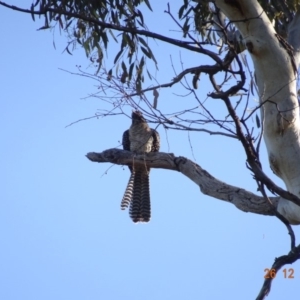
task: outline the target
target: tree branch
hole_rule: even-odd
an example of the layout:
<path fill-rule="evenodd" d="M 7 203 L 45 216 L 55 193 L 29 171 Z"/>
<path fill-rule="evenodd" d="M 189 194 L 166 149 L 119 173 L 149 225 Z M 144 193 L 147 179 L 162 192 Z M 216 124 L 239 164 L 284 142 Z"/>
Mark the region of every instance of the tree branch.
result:
<path fill-rule="evenodd" d="M 104 28 L 107 28 L 123 32 L 126 32 L 136 34 L 153 38 L 176 46 L 207 55 L 215 61 L 220 64 L 222 64 L 222 61 L 217 54 L 209 50 L 205 49 L 201 47 L 200 43 L 197 43 L 197 46 L 192 46 L 188 43 L 178 40 L 174 39 L 152 32 L 145 30 L 140 30 L 135 28 L 122 26 L 104 22 L 94 18 L 89 17 L 76 13 L 65 11 L 61 9 L 57 8 L 53 8 L 45 7 L 43 9 L 37 10 L 24 9 L 13 5 L 8 4 L 4 2 L 0 1 L 0 5 L 1 5 L 10 9 L 29 14 L 34 15 L 44 15 L 49 12 L 57 14 L 75 18 L 88 22 L 95 24 Z"/>
<path fill-rule="evenodd" d="M 129 151 L 112 148 L 99 153 L 91 152 L 85 156 L 91 161 L 101 163 L 107 163 L 107 162 L 120 165 L 132 165 L 133 161 L 135 165 L 146 165 L 152 168 L 159 168 L 181 172 L 199 186 L 202 193 L 210 196 L 230 203 L 234 205 L 239 209 L 245 212 L 249 212 L 262 215 L 274 216 L 274 207 L 276 207 L 280 197 L 270 197 L 273 206 L 263 197 L 258 196 L 241 188 L 227 184 L 215 178 L 205 170 L 200 167 L 199 165 L 184 157 L 177 157 L 170 153 L 165 153 L 161 152 L 144 154 L 135 154 Z"/>
<path fill-rule="evenodd" d="M 266 278 L 264 282 L 263 286 L 256 300 L 263 300 L 269 293 L 271 288 L 271 284 L 273 280 L 278 272 L 283 266 L 287 264 L 291 264 L 297 261 L 300 257 L 300 245 L 297 246 L 290 251 L 288 255 L 284 255 L 280 257 L 275 259 L 275 261 L 272 266 L 268 275 L 269 278 Z M 272 274 L 276 275 L 273 278 Z M 272 272 L 274 269 L 274 273 Z"/>

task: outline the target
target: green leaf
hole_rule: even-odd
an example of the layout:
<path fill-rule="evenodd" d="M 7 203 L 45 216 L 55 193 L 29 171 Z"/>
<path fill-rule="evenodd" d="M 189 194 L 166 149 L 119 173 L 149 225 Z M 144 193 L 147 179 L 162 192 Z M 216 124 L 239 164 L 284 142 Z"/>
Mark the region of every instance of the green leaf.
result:
<path fill-rule="evenodd" d="M 147 43 L 143 38 L 139 37 L 138 38 L 139 42 L 140 42 L 147 48 L 149 48 Z"/>
<path fill-rule="evenodd" d="M 148 50 L 150 54 L 152 59 L 155 63 L 156 65 L 157 63 L 157 62 L 154 55 L 153 54 L 153 53 L 149 47 L 148 46 Z"/>
<path fill-rule="evenodd" d="M 130 81 L 132 77 L 133 70 L 135 63 L 134 62 L 130 65 L 129 72 L 128 76 L 129 80 Z"/>
<path fill-rule="evenodd" d="M 258 128 L 262 127 L 260 125 L 260 120 L 257 114 L 256 115 L 256 122 L 257 128 Z"/>
<path fill-rule="evenodd" d="M 144 54 L 149 58 L 151 59 L 152 57 L 150 52 L 148 52 L 148 50 L 142 46 L 141 45 L 141 49 Z"/>
<path fill-rule="evenodd" d="M 128 45 L 128 40 L 130 40 L 130 37 L 125 33 L 123 33 L 122 43 L 121 46 L 122 48 Z"/>
<path fill-rule="evenodd" d="M 186 7 L 185 6 L 184 4 L 183 6 L 181 6 L 178 13 L 179 19 L 181 19 L 184 11 Z"/>
<path fill-rule="evenodd" d="M 114 24 L 116 24 L 116 20 L 115 15 L 113 9 L 111 12 L 111 17 Z"/>
<path fill-rule="evenodd" d="M 124 74 L 122 74 L 120 79 L 121 83 L 125 83 L 126 81 L 126 77 L 127 79 L 128 74 L 125 70 L 123 73 Z"/>
<path fill-rule="evenodd" d="M 144 20 L 143 15 L 140 10 L 137 10 L 137 12 L 142 24 L 143 27 L 144 24 Z"/>
<path fill-rule="evenodd" d="M 142 23 L 137 19 L 136 18 L 137 23 L 142 27 L 144 27 Z"/>
<path fill-rule="evenodd" d="M 124 72 L 127 72 L 127 68 L 124 62 L 125 61 L 122 61 L 121 66 Z"/>
<path fill-rule="evenodd" d="M 101 67 L 101 64 L 98 64 L 97 70 L 96 70 L 95 74 L 96 76 L 99 72 Z"/>
<path fill-rule="evenodd" d="M 190 26 L 188 23 L 189 21 L 189 19 L 187 18 L 182 28 L 183 32 L 183 37 L 187 37 L 186 36 L 188 33 Z"/>
<path fill-rule="evenodd" d="M 70 26 L 73 21 L 72 19 L 71 21 L 69 21 L 66 25 L 65 29 L 66 29 Z"/>
<path fill-rule="evenodd" d="M 115 69 L 116 78 L 118 76 L 119 64 L 118 62 Z"/>
<path fill-rule="evenodd" d="M 152 80 L 152 77 L 149 71 L 148 70 L 147 68 L 147 73 L 150 80 Z"/>
<path fill-rule="evenodd" d="M 90 50 L 91 52 L 89 40 L 88 38 L 83 44 L 83 47 L 86 53 L 87 58 L 90 54 Z"/>
<path fill-rule="evenodd" d="M 43 26 L 39 28 L 38 27 L 37 31 L 41 30 L 45 30 L 51 28 L 48 26 Z"/>
<path fill-rule="evenodd" d="M 139 70 L 142 71 L 144 64 L 144 56 L 143 56 L 139 65 Z M 141 73 L 141 72 L 140 71 L 140 73 Z"/>
<path fill-rule="evenodd" d="M 123 52 L 123 49 L 125 48 L 121 48 L 121 49 L 116 56 L 114 60 L 114 64 L 117 62 Z"/>
<path fill-rule="evenodd" d="M 58 18 L 59 24 L 61 29 L 63 29 L 63 23 L 60 17 Z"/>
<path fill-rule="evenodd" d="M 148 0 L 144 0 L 146 4 L 151 11 L 153 11 L 150 4 Z"/>
<path fill-rule="evenodd" d="M 100 71 L 101 65 L 102 67 L 103 53 L 101 48 L 98 44 L 96 47 L 98 51 L 98 57 L 97 61 L 99 65 L 98 66 L 98 70 L 97 68 L 96 74 Z"/>
<path fill-rule="evenodd" d="M 101 33 L 101 37 L 104 44 L 105 49 L 107 49 L 108 39 L 107 35 L 105 31 L 104 31 L 102 32 Z"/>
<path fill-rule="evenodd" d="M 68 47 L 68 45 L 65 49 L 69 55 L 73 55 L 72 54 L 69 50 Z"/>
<path fill-rule="evenodd" d="M 108 31 L 113 38 L 116 43 L 118 43 L 118 41 L 114 35 L 112 30 L 110 29 L 108 29 Z"/>

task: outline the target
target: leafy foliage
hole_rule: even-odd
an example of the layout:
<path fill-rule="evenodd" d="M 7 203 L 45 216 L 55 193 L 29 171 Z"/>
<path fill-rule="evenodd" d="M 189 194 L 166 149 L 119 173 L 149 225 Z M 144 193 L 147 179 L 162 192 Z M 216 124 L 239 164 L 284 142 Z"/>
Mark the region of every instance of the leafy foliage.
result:
<path fill-rule="evenodd" d="M 260 0 L 262 1 L 258 1 L 270 19 L 270 20 L 274 22 L 274 27 L 278 34 L 283 35 L 281 36 L 286 37 L 287 33 L 287 28 L 289 23 L 292 19 L 294 14 L 296 13 L 298 8 L 300 4 L 298 0 L 288 0 L 284 1 L 272 0 L 268 1 Z"/>
<path fill-rule="evenodd" d="M 153 11 L 149 0 L 36 0 L 31 6 L 31 12 L 39 10 L 44 17 L 45 24 L 39 29 L 46 29 L 57 26 L 68 33 L 69 40 L 65 49 L 70 55 L 77 45 L 82 46 L 87 56 L 95 65 L 98 73 L 102 65 L 104 54 L 108 49 L 108 45 L 112 40 L 120 45 L 119 51 L 115 53 L 114 64 L 108 73 L 108 78 L 114 68 L 122 83 L 127 83 L 134 78 L 137 92 L 141 90 L 144 79 L 145 60 L 150 59 L 157 64 L 154 54 L 148 44 L 147 35 L 143 35 L 143 31 L 148 31 L 142 11 L 142 7 L 147 7 L 148 11 Z M 206 0 L 184 0 L 178 11 L 178 16 L 180 23 L 176 21 L 182 32 L 183 39 L 189 38 L 189 43 L 199 41 L 203 43 L 214 45 L 218 44 L 218 37 L 213 27 L 213 13 L 216 9 L 213 4 Z M 260 1 L 260 3 L 270 18 L 275 24 L 275 28 L 279 34 L 285 37 L 288 24 L 299 5 L 297 0 L 279 1 L 275 0 L 267 1 Z M 153 78 L 147 70 L 150 79 Z M 35 14 L 31 13 L 34 21 Z"/>
<path fill-rule="evenodd" d="M 165 16 L 172 18 L 182 34 L 182 38 L 177 40 L 151 32 L 146 25 L 145 15 L 149 16 L 153 10 L 148 0 L 37 0 L 31 7 L 32 16 L 34 20 L 37 12 L 44 17 L 45 23 L 41 29 L 46 29 L 57 26 L 68 34 L 68 43 L 65 49 L 69 54 L 79 45 L 83 48 L 87 56 L 97 69 L 96 73 L 116 86 L 118 82 L 126 85 L 131 95 L 141 95 L 141 91 L 145 91 L 143 84 L 146 71 L 149 78 L 153 78 L 147 68 L 147 60 L 152 61 L 157 67 L 157 62 L 153 52 L 149 45 L 149 38 L 157 39 L 183 48 L 201 53 L 210 57 L 217 64 L 208 68 L 196 67 L 184 71 L 171 82 L 162 86 L 169 87 L 178 82 L 187 74 L 193 74 L 192 87 L 186 86 L 187 90 L 197 89 L 201 73 L 208 74 L 215 90 L 220 90 L 226 84 L 240 76 L 240 82 L 244 83 L 243 71 L 240 65 L 237 71 L 232 70 L 231 62 L 238 61 L 236 54 L 242 52 L 245 48 L 234 35 L 236 30 L 233 23 L 227 22 L 218 15 L 219 10 L 212 1 L 204 0 L 182 0 L 182 4 L 178 9 L 178 16 L 173 16 L 168 3 Z M 271 1 L 260 1 L 263 8 L 274 23 L 276 28 L 283 37 L 287 25 L 296 11 L 299 1 Z M 114 55 L 113 65 L 104 67 L 109 71 L 100 72 L 105 54 Z M 218 85 L 215 82 L 214 76 L 226 70 L 226 74 Z M 227 90 L 229 96 L 243 86 L 238 83 Z M 117 52 L 112 52 L 108 47 L 113 41 L 119 45 Z M 229 128 L 225 122 L 221 127 L 233 135 L 235 130 Z M 250 90 L 253 95 L 254 85 L 254 80 L 250 77 Z M 246 60 L 242 58 L 244 65 L 248 68 Z M 125 90 L 119 85 L 121 93 Z M 259 124 L 258 116 L 255 124 Z M 235 38 L 229 38 L 230 33 Z M 218 53 L 214 52 L 217 47 Z M 243 93 L 247 90 L 242 88 Z"/>
<path fill-rule="evenodd" d="M 244 45 L 235 36 L 236 31 L 234 24 L 223 19 L 213 1 L 203 0 L 183 0 L 176 16 L 171 13 L 170 4 L 166 5 L 166 17 L 172 18 L 181 32 L 182 36 L 180 40 L 157 34 L 147 28 L 145 17 L 151 15 L 152 9 L 149 0 L 36 0 L 31 7 L 32 18 L 35 19 L 36 14 L 43 15 L 45 23 L 41 29 L 46 29 L 57 26 L 68 34 L 68 43 L 65 49 L 69 54 L 79 45 L 83 48 L 90 61 L 95 64 L 99 78 L 104 78 L 112 83 L 108 85 L 111 89 L 111 85 L 119 86 L 119 92 L 125 95 L 123 85 L 125 84 L 131 95 L 142 95 L 141 91 L 145 91 L 143 85 L 145 73 L 151 79 L 153 78 L 147 68 L 147 60 L 152 61 L 157 66 L 156 58 L 149 44 L 149 38 L 157 39 L 186 49 L 204 54 L 213 60 L 215 64 L 208 67 L 195 67 L 184 71 L 176 77 L 169 83 L 155 87 L 151 90 L 157 93 L 156 88 L 169 87 L 176 83 L 181 81 L 186 74 L 192 74 L 192 86 L 185 86 L 189 93 L 197 89 L 201 73 L 208 74 L 214 90 L 220 90 L 230 82 L 234 83 L 226 92 L 231 96 L 240 89 L 243 93 L 248 92 L 240 83 L 235 85 L 234 80 L 245 84 L 244 73 L 237 55 L 245 49 Z M 275 29 L 283 36 L 287 33 L 287 27 L 298 7 L 298 1 L 294 0 L 283 1 L 272 0 L 268 1 L 260 1 L 261 5 L 275 25 Z M 113 63 L 100 72 L 104 58 L 108 54 L 114 56 Z M 232 135 L 236 131 L 229 127 L 227 121 L 221 125 L 216 124 L 227 131 Z M 216 83 L 215 76 L 225 70 L 226 71 L 221 83 Z M 254 79 L 250 77 L 250 90 L 253 95 L 255 83 Z M 119 46 L 115 52 L 108 48 L 114 41 Z M 238 62 L 238 70 L 233 71 L 232 62 Z M 242 61 L 245 67 L 248 68 L 247 61 L 242 56 Z M 257 128 L 260 128 L 258 116 L 256 118 Z M 241 117 L 243 121 L 245 108 Z M 240 102 L 238 100 L 236 108 Z"/>
<path fill-rule="evenodd" d="M 137 83 L 136 88 L 140 90 L 143 77 L 142 72 L 146 57 L 156 62 L 155 58 L 145 39 L 136 34 L 130 29 L 139 28 L 147 29 L 144 23 L 144 18 L 139 6 L 144 3 L 151 12 L 152 8 L 148 0 L 109 0 L 105 1 L 89 0 L 38 0 L 31 6 L 31 10 L 39 9 L 44 14 L 45 24 L 41 29 L 47 29 L 58 25 L 61 30 L 65 30 L 68 34 L 69 40 L 65 49 L 70 55 L 78 43 L 84 48 L 86 55 L 92 62 L 96 64 L 99 72 L 101 67 L 105 51 L 107 51 L 110 40 L 120 43 L 120 49 L 115 56 L 114 63 L 118 71 L 119 61 L 121 64 L 122 73 L 121 78 L 122 82 L 131 81 L 135 69 Z M 112 28 L 107 28 L 105 24 L 113 24 L 115 28 L 126 28 L 128 32 L 123 32 L 117 36 Z M 129 63 L 127 67 L 123 60 L 126 55 Z M 31 15 L 35 21 L 34 14 Z M 138 56 L 138 52 L 143 54 Z"/>

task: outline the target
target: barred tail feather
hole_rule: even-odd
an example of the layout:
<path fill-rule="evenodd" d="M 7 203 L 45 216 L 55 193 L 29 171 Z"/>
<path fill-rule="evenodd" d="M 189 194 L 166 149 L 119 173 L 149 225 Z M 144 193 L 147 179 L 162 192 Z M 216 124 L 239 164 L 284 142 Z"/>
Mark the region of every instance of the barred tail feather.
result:
<path fill-rule="evenodd" d="M 151 217 L 151 208 L 150 197 L 149 178 L 149 172 L 143 172 L 142 175 L 142 187 L 141 204 L 140 211 L 141 221 L 144 222 L 149 222 Z"/>
<path fill-rule="evenodd" d="M 133 191 L 132 200 L 130 204 L 129 214 L 134 223 L 142 221 L 141 218 L 141 212 L 140 214 L 141 206 L 142 186 L 142 173 L 145 171 L 137 170 L 136 169 L 134 178 Z"/>
<path fill-rule="evenodd" d="M 132 172 L 127 185 L 123 198 L 121 202 L 121 209 L 124 210 L 127 208 L 132 200 L 134 185 L 135 173 L 133 170 Z"/>
<path fill-rule="evenodd" d="M 132 200 L 130 204 L 130 208 L 129 212 L 131 219 L 135 222 L 149 222 L 151 215 L 150 199 L 149 182 L 149 172 L 145 168 L 141 170 L 136 170 L 134 179 L 133 190 Z"/>

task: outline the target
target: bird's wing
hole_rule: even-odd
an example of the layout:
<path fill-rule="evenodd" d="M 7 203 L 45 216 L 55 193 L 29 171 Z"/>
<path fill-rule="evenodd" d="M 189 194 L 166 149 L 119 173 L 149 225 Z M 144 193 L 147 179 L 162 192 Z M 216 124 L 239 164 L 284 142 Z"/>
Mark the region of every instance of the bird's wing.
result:
<path fill-rule="evenodd" d="M 152 129 L 150 130 L 152 130 L 152 134 L 153 140 L 151 152 L 158 152 L 160 148 L 160 138 L 159 134 L 156 130 Z"/>
<path fill-rule="evenodd" d="M 129 134 L 129 130 L 125 130 L 127 131 L 124 131 L 123 135 L 122 140 L 123 149 L 129 151 L 130 151 L 130 143 Z M 130 166 L 128 166 L 131 172 L 132 172 L 132 167 Z"/>
<path fill-rule="evenodd" d="M 122 140 L 123 149 L 129 151 L 130 151 L 130 143 L 129 134 L 129 130 L 125 130 L 127 131 L 124 131 L 123 135 Z"/>

